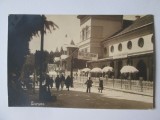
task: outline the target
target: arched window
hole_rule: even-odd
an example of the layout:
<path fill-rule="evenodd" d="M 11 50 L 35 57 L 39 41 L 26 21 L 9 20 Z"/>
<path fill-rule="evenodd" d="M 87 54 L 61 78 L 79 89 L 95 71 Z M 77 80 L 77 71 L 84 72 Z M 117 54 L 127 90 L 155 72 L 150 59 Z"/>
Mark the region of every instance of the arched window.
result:
<path fill-rule="evenodd" d="M 107 48 L 105 46 L 104 50 L 104 54 L 107 54 Z"/>
<path fill-rule="evenodd" d="M 112 45 L 110 49 L 110 50 L 113 54 L 114 50 L 114 46 Z"/>
<path fill-rule="evenodd" d="M 142 48 L 144 45 L 144 39 L 142 38 L 141 37 L 138 41 L 138 46 Z"/>
<path fill-rule="evenodd" d="M 132 47 L 132 42 L 130 41 L 128 41 L 127 46 L 128 49 L 131 49 Z"/>
<path fill-rule="evenodd" d="M 82 29 L 82 40 L 85 40 L 85 29 Z"/>
<path fill-rule="evenodd" d="M 90 38 L 89 37 L 89 28 L 90 27 L 86 26 L 86 39 Z"/>
<path fill-rule="evenodd" d="M 152 35 L 151 40 L 152 43 L 154 43 L 154 35 Z"/>
<path fill-rule="evenodd" d="M 121 51 L 122 51 L 122 46 L 121 42 L 118 46 L 118 50 Z"/>

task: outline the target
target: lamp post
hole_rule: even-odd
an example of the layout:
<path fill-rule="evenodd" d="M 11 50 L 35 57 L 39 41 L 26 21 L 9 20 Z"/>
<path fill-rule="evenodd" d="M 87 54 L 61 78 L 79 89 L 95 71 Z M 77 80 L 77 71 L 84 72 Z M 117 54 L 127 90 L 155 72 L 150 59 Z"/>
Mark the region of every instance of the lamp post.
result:
<path fill-rule="evenodd" d="M 71 79 L 71 87 L 73 87 L 73 55 L 71 58 L 71 71 L 70 69 L 71 73 L 70 72 Z"/>

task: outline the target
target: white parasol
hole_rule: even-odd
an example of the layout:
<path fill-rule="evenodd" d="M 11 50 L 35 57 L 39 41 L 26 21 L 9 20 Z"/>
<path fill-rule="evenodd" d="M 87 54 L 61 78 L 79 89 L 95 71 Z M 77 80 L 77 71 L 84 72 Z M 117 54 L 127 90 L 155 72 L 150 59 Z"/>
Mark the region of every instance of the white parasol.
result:
<path fill-rule="evenodd" d="M 119 71 L 122 73 L 135 73 L 140 71 L 138 70 L 133 66 L 127 65 L 128 66 L 123 66 L 121 70 Z"/>
<path fill-rule="evenodd" d="M 96 73 L 102 73 L 102 69 L 97 67 L 95 68 L 94 68 L 89 72 Z"/>
<path fill-rule="evenodd" d="M 109 72 L 113 71 L 113 68 L 109 66 L 107 66 L 103 68 L 102 71 L 104 72 L 108 72 L 111 71 Z"/>
<path fill-rule="evenodd" d="M 88 68 L 84 68 L 83 70 L 82 68 L 82 72 L 86 72 L 84 73 L 89 72 L 92 70 Z"/>

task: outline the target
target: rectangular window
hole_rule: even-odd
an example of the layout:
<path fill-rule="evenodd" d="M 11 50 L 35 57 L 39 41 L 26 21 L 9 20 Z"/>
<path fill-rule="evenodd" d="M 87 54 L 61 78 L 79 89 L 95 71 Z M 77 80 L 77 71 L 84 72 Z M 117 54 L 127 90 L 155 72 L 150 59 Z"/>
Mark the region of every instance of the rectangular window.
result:
<path fill-rule="evenodd" d="M 86 49 L 85 47 L 84 52 L 87 52 L 87 48 Z"/>

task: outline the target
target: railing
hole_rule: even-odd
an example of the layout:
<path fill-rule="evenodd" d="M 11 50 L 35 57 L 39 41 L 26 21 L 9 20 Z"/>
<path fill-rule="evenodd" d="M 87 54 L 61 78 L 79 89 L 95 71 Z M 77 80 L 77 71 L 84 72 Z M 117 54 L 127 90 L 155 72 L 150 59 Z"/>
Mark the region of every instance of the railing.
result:
<path fill-rule="evenodd" d="M 121 90 L 125 90 L 129 91 L 142 93 L 144 94 L 153 96 L 153 92 L 154 86 L 153 88 L 154 84 L 153 81 L 136 80 L 131 80 L 119 79 L 103 78 L 103 84 L 105 88 L 112 88 Z M 84 84 L 87 79 L 87 77 L 83 76 L 79 77 L 78 76 L 76 80 L 75 78 L 75 80 L 83 85 L 84 85 Z M 93 77 L 92 76 L 93 86 L 98 86 L 99 84 L 99 78 Z"/>

